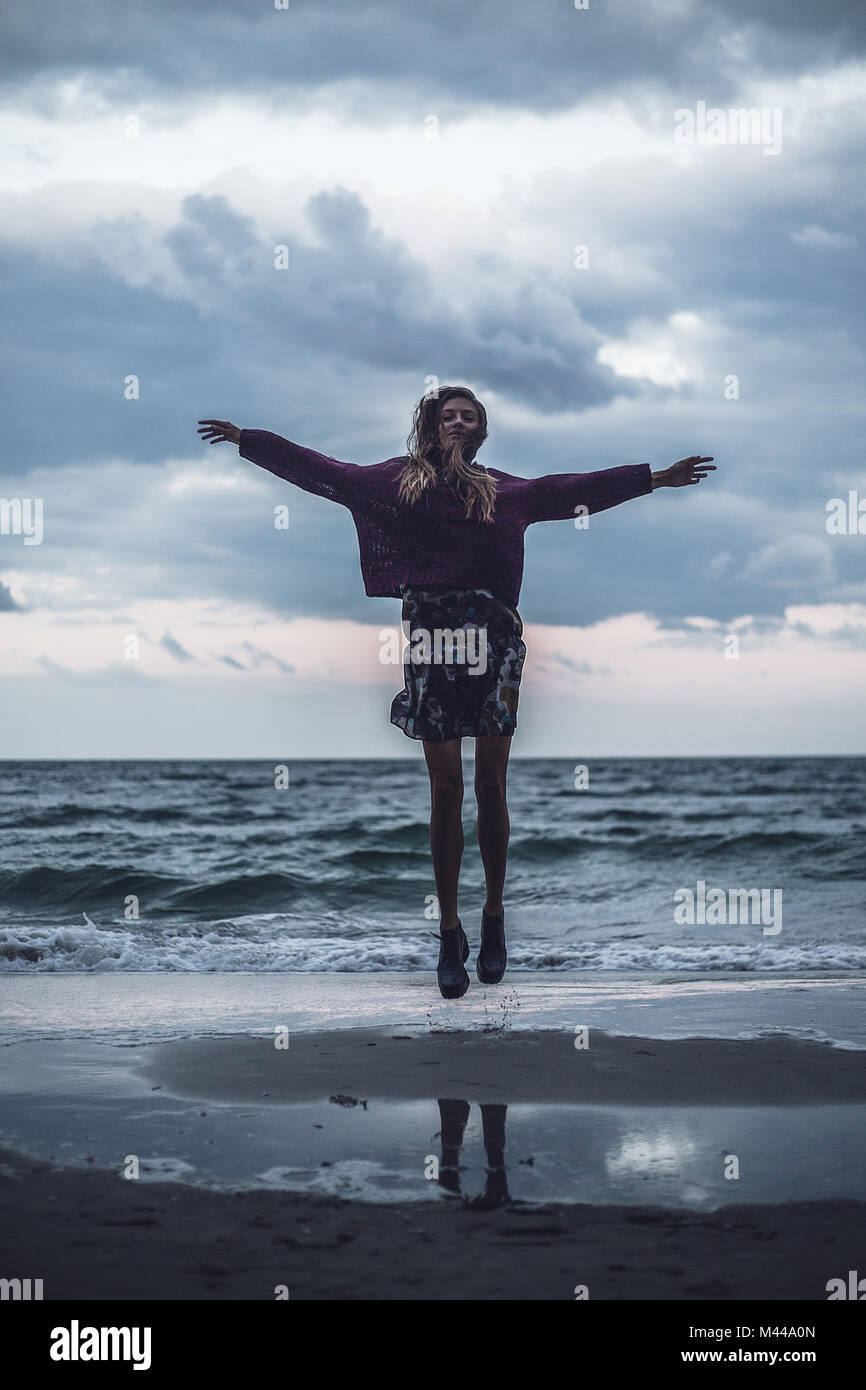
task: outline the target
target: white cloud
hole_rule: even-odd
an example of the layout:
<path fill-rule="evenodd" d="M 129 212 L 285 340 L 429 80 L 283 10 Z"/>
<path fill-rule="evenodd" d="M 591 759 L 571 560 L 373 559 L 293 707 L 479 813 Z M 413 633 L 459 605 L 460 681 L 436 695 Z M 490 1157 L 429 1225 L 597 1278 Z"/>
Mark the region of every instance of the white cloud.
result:
<path fill-rule="evenodd" d="M 836 574 L 832 552 L 828 541 L 816 535 L 803 534 L 785 537 L 765 547 L 747 562 L 744 578 L 757 580 L 787 590 L 798 587 L 829 584 L 835 580 Z"/>
<path fill-rule="evenodd" d="M 822 250 L 843 250 L 848 249 L 858 244 L 856 237 L 850 234 L 829 230 L 819 223 L 813 223 L 799 231 L 790 233 L 791 240 L 800 246 Z"/>
<path fill-rule="evenodd" d="M 699 315 L 686 311 L 678 311 L 668 317 L 666 328 L 660 330 L 644 320 L 631 324 L 628 338 L 606 342 L 596 353 L 597 361 L 611 366 L 617 375 L 645 379 L 658 386 L 677 387 L 702 375 L 700 355 L 702 341 L 706 336 L 705 327 Z"/>
<path fill-rule="evenodd" d="M 553 3 L 488 26 L 496 7 L 483 4 L 454 25 L 447 10 L 398 16 L 386 50 L 373 33 L 379 9 L 310 12 L 304 34 L 316 60 L 301 81 L 281 73 L 279 48 L 298 18 L 176 6 L 131 42 L 122 17 L 85 44 L 59 11 L 33 19 L 21 52 L 60 63 L 3 100 L 7 154 L 3 235 L 39 353 L 11 351 L 13 423 L 30 388 L 24 437 L 8 451 L 47 502 L 45 544 L 25 555 L 9 543 L 2 580 L 21 611 L 3 612 L 7 673 L 48 699 L 54 682 L 121 684 L 121 639 L 135 629 L 144 639 L 138 670 L 191 700 L 202 679 L 227 706 L 257 690 L 292 699 L 318 729 L 312 686 L 338 705 L 350 681 L 380 693 L 395 680 L 376 660 L 378 624 L 328 615 L 365 613 L 350 521 L 219 450 L 195 453 L 195 416 L 219 412 L 205 404 L 191 406 L 189 449 L 153 394 L 161 385 L 169 407 L 202 389 L 253 403 L 264 425 L 347 441 L 342 457 L 384 457 L 400 448 L 427 371 L 469 379 L 492 411 L 488 463 L 530 474 L 651 459 L 656 468 L 697 450 L 715 455 L 721 471 L 689 496 L 664 494 L 599 521 L 585 583 L 563 530 L 535 545 L 528 588 L 542 617 L 583 616 L 584 626 L 532 622 L 528 688 L 547 711 L 558 697 L 600 700 L 601 719 L 642 699 L 687 719 L 694 697 L 768 709 L 795 681 L 819 698 L 847 701 L 863 674 L 849 634 L 860 631 L 857 601 L 865 594 L 851 547 L 828 546 L 820 494 L 826 475 L 856 477 L 862 433 L 862 349 L 846 258 L 860 204 L 855 174 L 866 123 L 866 63 L 826 57 L 820 14 L 721 16 L 705 43 L 706 12 L 691 0 L 631 0 L 593 17 Z M 785 145 L 777 160 L 748 148 L 677 147 L 672 112 L 693 97 L 728 106 L 784 109 Z M 219 90 L 206 52 L 183 81 L 173 66 L 199 22 L 262 52 L 255 93 L 219 58 Z M 119 362 L 149 353 L 149 376 L 135 422 L 112 435 L 106 383 Z M 255 272 L 279 240 L 299 254 L 282 302 Z M 589 48 L 610 21 L 617 36 L 607 68 Z M 274 545 L 273 505 L 289 503 L 293 531 Z M 741 661 L 720 665 L 723 634 L 741 636 Z M 472 89 L 473 46 L 488 28 L 485 62 Z M 145 714 L 153 741 L 167 737 L 157 705 Z M 587 22 L 587 47 L 573 63 L 569 44 Z M 591 269 L 574 269 L 573 246 L 586 243 Z M 722 381 L 734 372 L 742 397 L 725 401 Z M 123 137 L 128 114 L 139 117 L 137 139 Z M 63 431 L 39 435 L 54 413 Z M 173 658 L 166 632 L 191 661 Z"/>
<path fill-rule="evenodd" d="M 3 660 L 6 718 L 0 736 L 0 756 L 46 756 L 57 718 L 66 732 L 65 755 L 86 756 L 123 746 L 124 729 L 133 709 L 137 748 L 145 756 L 254 756 L 277 734 L 286 756 L 338 756 L 364 749 L 369 755 L 407 756 L 408 741 L 395 740 L 387 718 L 391 698 L 403 684 L 402 666 L 379 660 L 386 646 L 381 625 L 310 619 L 282 621 L 256 608 L 175 601 L 142 603 L 125 623 L 102 621 L 91 612 L 4 614 L 6 638 Z M 854 714 L 841 692 L 866 690 L 866 642 L 851 642 L 851 633 L 866 634 L 866 604 L 792 606 L 773 623 L 746 614 L 724 625 L 696 616 L 674 629 L 647 614 L 630 613 L 585 627 L 526 624 L 528 655 L 521 690 L 521 730 L 518 754 L 551 754 L 580 747 L 625 753 L 787 751 L 850 751 Z M 124 660 L 124 642 L 132 631 L 140 635 L 140 659 Z M 165 633 L 192 659 L 180 662 L 161 639 Z M 739 656 L 729 660 L 727 633 L 738 633 Z M 816 710 L 834 711 L 816 730 Z M 92 692 L 114 699 L 111 714 Z"/>

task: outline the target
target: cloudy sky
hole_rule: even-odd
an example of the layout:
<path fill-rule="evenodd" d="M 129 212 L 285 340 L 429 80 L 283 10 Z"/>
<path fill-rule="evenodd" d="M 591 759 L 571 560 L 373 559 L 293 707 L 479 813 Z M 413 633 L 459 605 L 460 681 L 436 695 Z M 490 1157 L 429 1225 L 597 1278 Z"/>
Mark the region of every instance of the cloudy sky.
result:
<path fill-rule="evenodd" d="M 521 607 L 528 650 L 515 755 L 865 753 L 866 624 L 864 419 L 863 239 L 866 9 L 848 0 L 607 0 L 415 4 L 245 0 L 145 0 L 137 6 L 6 2 L 0 48 L 2 135 L 3 476 L 0 485 L 1 757 L 421 756 L 387 718 L 403 672 L 381 661 L 382 632 L 399 624 L 398 601 L 365 598 L 350 513 L 293 487 L 196 434 L 200 417 L 271 430 L 337 458 L 368 464 L 403 452 L 414 404 L 431 382 L 468 384 L 485 402 L 491 423 L 481 462 L 526 476 L 713 454 L 719 471 L 697 488 L 659 491 L 595 518 L 585 533 L 562 521 L 529 528 Z M 845 502 L 844 535 L 828 531 L 828 504 Z M 290 506 L 288 530 L 273 526 L 279 504 Z"/>

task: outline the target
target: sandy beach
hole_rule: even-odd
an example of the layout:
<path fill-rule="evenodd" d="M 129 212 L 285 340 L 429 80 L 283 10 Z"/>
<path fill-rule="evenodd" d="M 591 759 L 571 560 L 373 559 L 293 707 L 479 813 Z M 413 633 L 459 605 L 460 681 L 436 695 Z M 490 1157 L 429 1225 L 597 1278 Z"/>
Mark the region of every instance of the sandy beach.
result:
<path fill-rule="evenodd" d="M 653 1208 L 580 1206 L 480 1211 L 450 1204 L 420 1212 L 413 1206 L 372 1207 L 338 1200 L 248 1190 L 231 1197 L 174 1183 L 141 1187 L 98 1172 L 76 1172 L 17 1162 L 5 1152 L 0 1202 L 5 1265 L 44 1278 L 46 1299 L 274 1299 L 276 1285 L 286 1285 L 293 1300 L 573 1300 L 575 1285 L 587 1285 L 591 1299 L 630 1300 L 824 1300 L 826 1280 L 860 1266 L 866 1235 L 866 1203 L 849 1202 L 740 1206 L 711 1216 Z"/>
<path fill-rule="evenodd" d="M 574 1299 L 577 1285 L 604 1300 L 825 1300 L 827 1282 L 861 1266 L 866 1230 L 866 1189 L 861 1173 L 866 1054 L 854 1045 L 806 1036 L 668 1037 L 567 1027 L 433 1027 L 412 1022 L 279 1032 L 281 1025 L 224 1035 L 107 1041 L 95 1012 L 90 1036 L 31 1040 L 4 1047 L 4 1121 L 0 1200 L 4 1268 L 44 1281 L 45 1299 L 273 1299 L 279 1285 L 299 1300 Z M 577 989 L 568 1017 L 591 1017 Z M 137 1181 L 123 1175 L 131 1156 L 141 1160 Z M 788 996 L 803 1011 L 803 986 Z M 189 983 L 201 1008 L 202 981 Z M 688 1033 L 681 996 L 678 1028 Z M 271 981 L 256 986 L 266 1000 Z"/>
<path fill-rule="evenodd" d="M 367 1098 L 426 1098 L 434 1085 L 437 1094 L 464 1095 L 478 1101 L 541 1102 L 719 1105 L 783 1104 L 817 1105 L 866 1101 L 866 1058 L 862 1052 L 835 1048 L 832 1044 L 778 1036 L 740 1040 L 701 1038 L 669 1040 L 611 1035 L 587 1028 L 585 1048 L 573 1029 L 483 1034 L 471 1030 L 404 1035 L 379 1029 L 344 1029 L 337 1032 L 290 1035 L 288 1048 L 278 1049 L 273 1038 L 203 1038 L 154 1047 L 147 1075 L 168 1091 L 198 1099 L 250 1102 L 267 1090 L 273 1102 L 318 1098 L 341 1090 Z"/>

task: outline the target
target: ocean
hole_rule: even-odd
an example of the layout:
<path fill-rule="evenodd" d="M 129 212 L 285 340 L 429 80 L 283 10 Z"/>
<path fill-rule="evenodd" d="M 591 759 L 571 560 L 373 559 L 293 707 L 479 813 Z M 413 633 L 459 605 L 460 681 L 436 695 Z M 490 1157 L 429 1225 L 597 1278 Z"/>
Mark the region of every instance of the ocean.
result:
<path fill-rule="evenodd" d="M 428 838 L 429 795 L 426 769 L 420 757 L 397 760 L 286 760 L 288 786 L 275 786 L 277 764 L 263 761 L 8 761 L 0 782 L 0 972 L 415 972 L 435 969 L 438 925 Z M 777 758 L 599 759 L 580 765 L 573 759 L 513 759 L 509 770 L 510 848 L 505 900 L 510 969 L 523 971 L 856 972 L 866 968 L 866 793 L 866 758 Z M 467 741 L 460 915 L 474 946 L 478 939 L 484 885 L 473 820 L 471 741 Z"/>

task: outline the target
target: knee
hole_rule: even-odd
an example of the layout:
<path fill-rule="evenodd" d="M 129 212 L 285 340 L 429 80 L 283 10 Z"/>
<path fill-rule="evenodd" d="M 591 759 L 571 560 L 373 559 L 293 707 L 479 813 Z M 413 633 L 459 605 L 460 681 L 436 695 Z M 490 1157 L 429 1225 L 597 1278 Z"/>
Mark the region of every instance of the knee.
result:
<path fill-rule="evenodd" d="M 462 778 L 448 773 L 436 773 L 431 779 L 431 804 L 434 814 L 445 814 L 461 809 L 464 790 Z"/>
<path fill-rule="evenodd" d="M 497 776 L 481 775 L 475 780 L 475 791 L 478 804 L 486 809 L 503 809 L 506 804 L 506 786 L 505 779 Z"/>

